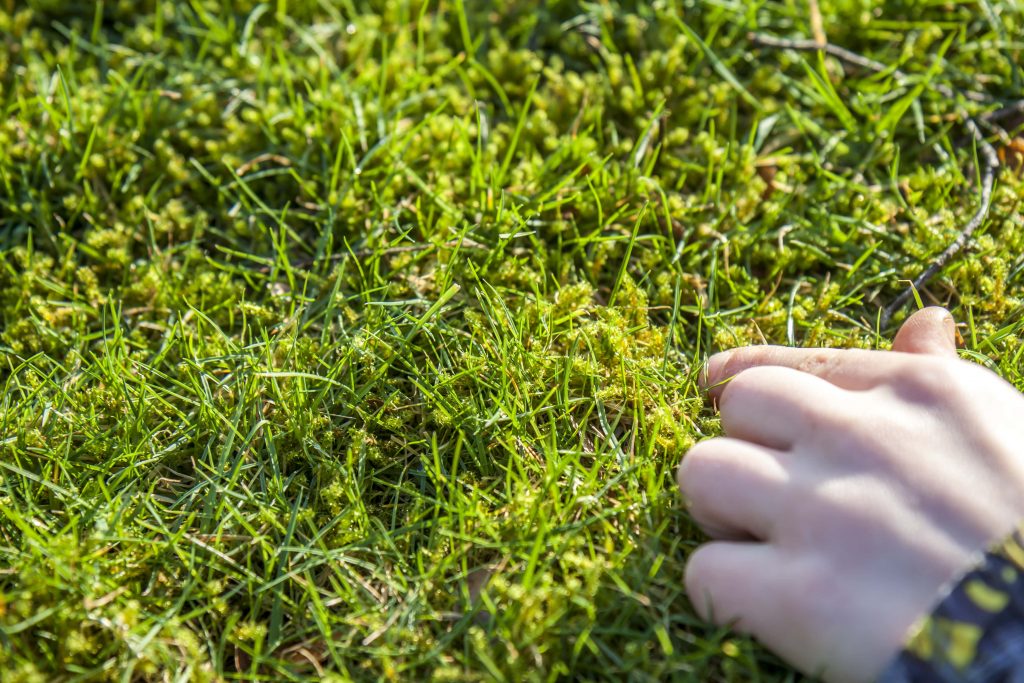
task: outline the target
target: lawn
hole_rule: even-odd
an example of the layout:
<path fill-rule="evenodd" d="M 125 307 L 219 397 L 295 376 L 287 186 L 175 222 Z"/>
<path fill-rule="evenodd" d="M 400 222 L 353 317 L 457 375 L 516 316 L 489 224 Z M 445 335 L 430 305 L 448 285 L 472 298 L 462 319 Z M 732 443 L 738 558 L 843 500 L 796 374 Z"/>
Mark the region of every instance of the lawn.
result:
<path fill-rule="evenodd" d="M 718 431 L 717 419 L 695 384 L 702 360 L 715 350 L 751 343 L 886 348 L 896 326 L 916 305 L 947 304 L 962 323 L 963 353 L 1023 387 L 1024 111 L 1024 5 L 1012 0 L 700 0 L 639 2 L 539 0 L 0 0 L 0 680 L 15 681 L 609 680 L 792 681 L 800 677 L 749 640 L 694 617 L 681 580 L 687 553 L 702 541 L 675 491 L 674 470 L 691 444 Z M 946 255 L 976 213 L 981 224 Z"/>

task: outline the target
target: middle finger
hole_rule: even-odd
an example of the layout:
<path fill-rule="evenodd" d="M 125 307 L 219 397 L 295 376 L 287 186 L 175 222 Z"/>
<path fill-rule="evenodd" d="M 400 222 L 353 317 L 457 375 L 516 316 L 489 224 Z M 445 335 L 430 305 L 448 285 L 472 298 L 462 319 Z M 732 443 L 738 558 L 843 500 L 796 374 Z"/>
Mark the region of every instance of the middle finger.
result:
<path fill-rule="evenodd" d="M 790 450 L 798 441 L 819 430 L 828 411 L 840 409 L 844 401 L 844 392 L 826 381 L 790 368 L 763 365 L 745 370 L 731 379 L 722 392 L 718 401 L 723 431 L 727 436 L 779 450 Z"/>

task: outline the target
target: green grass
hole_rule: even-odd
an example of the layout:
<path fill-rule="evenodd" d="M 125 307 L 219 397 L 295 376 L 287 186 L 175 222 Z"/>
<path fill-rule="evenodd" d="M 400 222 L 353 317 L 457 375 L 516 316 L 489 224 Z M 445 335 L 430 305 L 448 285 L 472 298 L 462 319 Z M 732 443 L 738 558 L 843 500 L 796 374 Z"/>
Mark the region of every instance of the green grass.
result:
<path fill-rule="evenodd" d="M 718 429 L 694 382 L 701 360 L 712 351 L 745 343 L 885 347 L 893 329 L 877 329 L 878 312 L 951 241 L 977 205 L 976 151 L 957 120 L 957 106 L 978 114 L 998 105 L 950 102 L 930 87 L 939 82 L 1005 102 L 1023 97 L 1024 8 L 1008 0 L 821 0 L 829 40 L 909 73 L 907 81 L 850 69 L 817 54 L 754 49 L 746 33 L 811 37 L 804 1 L 566 2 L 446 0 L 94 0 L 0 0 L 0 678 L 5 681 L 336 680 L 794 680 L 799 678 L 750 641 L 703 624 L 693 615 L 681 581 L 687 553 L 701 541 L 674 491 L 673 471 L 690 444 Z M 970 245 L 920 296 L 955 308 L 969 354 L 1024 388 L 1021 285 L 1024 271 L 1020 173 L 1001 172 L 991 215 Z"/>

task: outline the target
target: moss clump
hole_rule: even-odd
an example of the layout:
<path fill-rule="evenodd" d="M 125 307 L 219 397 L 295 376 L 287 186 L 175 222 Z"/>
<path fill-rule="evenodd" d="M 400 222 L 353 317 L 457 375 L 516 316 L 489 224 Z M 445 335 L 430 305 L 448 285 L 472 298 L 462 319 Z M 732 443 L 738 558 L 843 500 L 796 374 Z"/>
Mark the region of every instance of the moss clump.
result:
<path fill-rule="evenodd" d="M 674 494 L 673 470 L 692 443 L 720 429 L 697 388 L 698 369 L 709 352 L 749 343 L 876 347 L 891 331 L 876 329 L 877 312 L 953 238 L 976 203 L 973 165 L 949 103 L 929 88 L 907 101 L 908 85 L 793 52 L 755 51 L 746 33 L 809 34 L 803 19 L 780 5 L 751 7 L 710 2 L 355 2 L 218 0 L 79 3 L 0 0 L 0 251 L 0 634 L 0 680 L 380 680 L 588 679 L 791 680 L 793 675 L 754 645 L 699 623 L 681 586 L 685 556 L 700 539 Z M 910 73 L 1003 102 L 1018 96 L 1020 75 L 1004 38 L 1024 26 L 1023 10 L 1005 3 L 993 14 L 916 0 L 845 0 L 822 7 L 829 40 Z M 1020 386 L 1021 176 L 1008 169 L 1000 175 L 991 214 L 967 250 L 922 293 L 926 302 L 953 305 L 968 345 Z M 929 57 L 953 35 L 937 72 Z"/>

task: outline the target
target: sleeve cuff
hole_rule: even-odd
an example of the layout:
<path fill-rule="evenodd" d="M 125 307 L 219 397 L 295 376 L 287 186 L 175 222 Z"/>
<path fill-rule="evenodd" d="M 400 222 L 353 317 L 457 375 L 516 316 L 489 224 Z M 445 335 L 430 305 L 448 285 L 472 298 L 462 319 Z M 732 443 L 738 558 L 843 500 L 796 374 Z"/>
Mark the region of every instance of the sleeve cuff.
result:
<path fill-rule="evenodd" d="M 879 679 L 879 683 L 965 683 L 1024 682 L 1024 525 L 985 554 L 981 562 L 954 584 L 932 613 L 917 623 L 903 649 L 892 661 Z"/>

